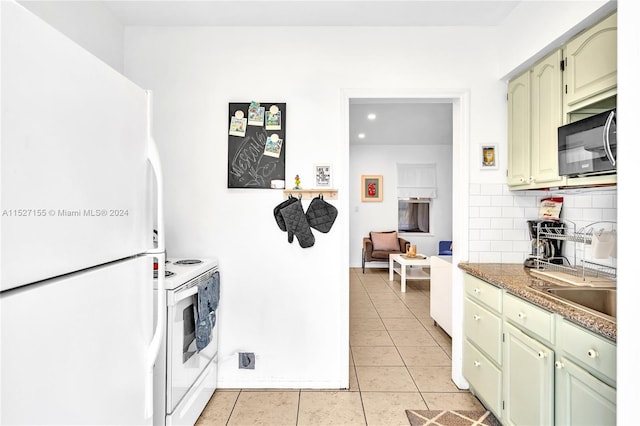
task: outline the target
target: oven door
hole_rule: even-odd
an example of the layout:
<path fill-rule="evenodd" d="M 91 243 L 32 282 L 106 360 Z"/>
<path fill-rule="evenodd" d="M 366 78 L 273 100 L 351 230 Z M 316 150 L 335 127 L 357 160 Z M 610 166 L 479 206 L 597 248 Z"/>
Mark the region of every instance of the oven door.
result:
<path fill-rule="evenodd" d="M 198 303 L 196 278 L 188 283 L 169 293 L 168 297 L 167 340 L 167 383 L 166 402 L 167 414 L 172 413 L 201 374 L 212 361 L 217 353 L 217 346 L 218 330 L 217 321 L 212 330 L 211 341 L 203 350 L 197 353 L 195 330 L 195 313 Z"/>

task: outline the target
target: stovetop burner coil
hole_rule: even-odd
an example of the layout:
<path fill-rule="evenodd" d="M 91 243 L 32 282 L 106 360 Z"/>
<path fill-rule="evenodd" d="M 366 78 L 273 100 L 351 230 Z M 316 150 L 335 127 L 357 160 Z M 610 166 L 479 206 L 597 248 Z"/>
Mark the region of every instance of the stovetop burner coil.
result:
<path fill-rule="evenodd" d="M 171 276 L 175 275 L 175 273 L 167 270 L 165 270 L 165 278 L 167 277 L 171 277 Z M 158 271 L 156 270 L 154 270 L 154 278 L 158 279 Z"/>
<path fill-rule="evenodd" d="M 190 265 L 202 263 L 202 261 L 198 259 L 185 259 L 183 260 L 179 260 L 175 262 L 175 264 L 184 265 Z"/>

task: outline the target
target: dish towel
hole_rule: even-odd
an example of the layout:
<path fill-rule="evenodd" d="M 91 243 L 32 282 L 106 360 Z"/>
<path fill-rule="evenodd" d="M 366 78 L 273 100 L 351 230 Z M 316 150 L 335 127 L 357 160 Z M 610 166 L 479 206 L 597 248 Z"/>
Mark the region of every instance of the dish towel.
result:
<path fill-rule="evenodd" d="M 197 308 L 194 312 L 196 323 L 196 347 L 198 352 L 204 349 L 211 341 L 211 332 L 216 323 L 216 312 L 219 302 L 220 283 L 219 272 L 215 272 L 210 278 L 197 284 L 198 288 L 198 299 Z"/>

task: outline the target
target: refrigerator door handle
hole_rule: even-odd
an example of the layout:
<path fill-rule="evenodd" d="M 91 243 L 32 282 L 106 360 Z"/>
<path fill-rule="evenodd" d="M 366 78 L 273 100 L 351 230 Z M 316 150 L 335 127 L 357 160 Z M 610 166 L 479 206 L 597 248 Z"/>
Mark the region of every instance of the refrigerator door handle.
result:
<path fill-rule="evenodd" d="M 147 255 L 152 255 L 158 259 L 157 298 L 157 321 L 152 339 L 147 350 L 147 372 L 145 388 L 145 415 L 147 419 L 153 418 L 153 369 L 160 349 L 164 334 L 164 326 L 166 322 L 166 295 L 164 282 L 165 278 L 165 262 L 166 258 L 163 201 L 163 176 L 159 153 L 152 135 L 151 125 L 152 121 L 152 92 L 147 90 L 147 132 L 148 158 L 155 175 L 157 192 L 156 196 L 157 204 L 156 208 L 157 220 L 157 248 L 147 251 Z"/>

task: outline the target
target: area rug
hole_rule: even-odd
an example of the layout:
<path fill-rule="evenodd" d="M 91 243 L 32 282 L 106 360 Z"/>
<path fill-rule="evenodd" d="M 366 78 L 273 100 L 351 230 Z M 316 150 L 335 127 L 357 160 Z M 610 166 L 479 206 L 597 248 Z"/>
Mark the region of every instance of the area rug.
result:
<path fill-rule="evenodd" d="M 500 426 L 498 420 L 488 411 L 441 410 L 405 410 L 411 426 L 477 426 Z"/>

